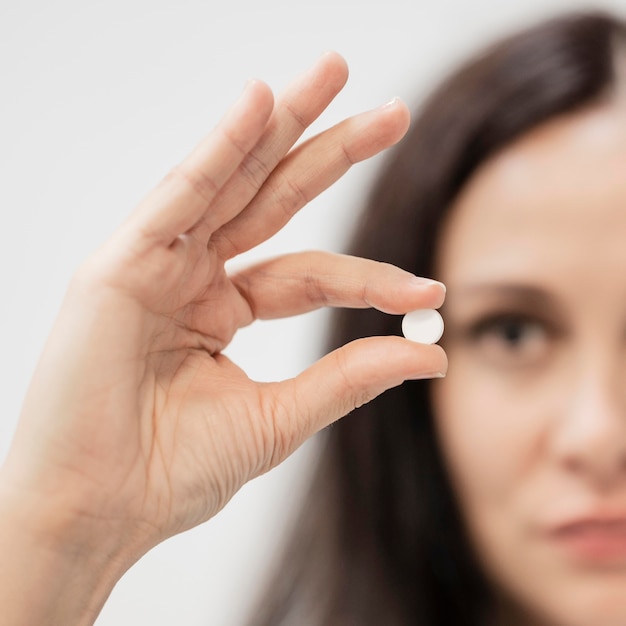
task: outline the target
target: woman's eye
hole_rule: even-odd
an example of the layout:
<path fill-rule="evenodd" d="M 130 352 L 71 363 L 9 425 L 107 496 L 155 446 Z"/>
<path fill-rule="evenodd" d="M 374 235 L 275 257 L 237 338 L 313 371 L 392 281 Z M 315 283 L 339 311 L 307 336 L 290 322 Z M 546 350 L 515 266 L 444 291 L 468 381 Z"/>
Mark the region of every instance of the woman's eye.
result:
<path fill-rule="evenodd" d="M 498 338 L 504 343 L 514 348 L 518 348 L 523 344 L 539 338 L 538 336 L 542 331 L 538 324 L 524 320 L 512 319 L 505 319 L 499 321 L 493 322 L 489 331 L 494 337 Z"/>
<path fill-rule="evenodd" d="M 476 324 L 471 331 L 472 342 L 489 358 L 502 362 L 521 365 L 536 362 L 545 356 L 550 346 L 551 334 L 545 324 L 537 320 L 526 317 L 508 315 L 485 319 Z"/>

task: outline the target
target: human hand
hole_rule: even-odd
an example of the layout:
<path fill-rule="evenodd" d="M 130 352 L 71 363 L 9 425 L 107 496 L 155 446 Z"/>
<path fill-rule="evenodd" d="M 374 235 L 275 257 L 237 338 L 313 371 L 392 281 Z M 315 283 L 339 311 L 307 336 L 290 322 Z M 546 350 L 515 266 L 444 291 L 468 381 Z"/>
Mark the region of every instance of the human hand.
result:
<path fill-rule="evenodd" d="M 163 539 L 207 520 L 219 510 L 245 482 L 279 464 L 310 435 L 381 392 L 409 378 L 422 378 L 446 371 L 445 353 L 437 346 L 422 346 L 398 337 L 371 337 L 354 342 L 328 355 L 295 378 L 277 383 L 255 383 L 222 353 L 237 330 L 257 319 L 285 317 L 323 306 L 372 307 L 398 315 L 417 308 L 437 308 L 443 301 L 442 287 L 385 264 L 321 252 L 305 252 L 277 258 L 229 276 L 224 263 L 272 236 L 305 204 L 339 178 L 354 163 L 367 158 L 398 141 L 407 130 L 409 115 L 400 101 L 350 118 L 293 149 L 294 143 L 344 85 L 348 72 L 342 59 L 333 53 L 324 55 L 313 68 L 292 83 L 275 103 L 268 86 L 254 80 L 212 133 L 149 194 L 114 237 L 83 264 L 72 281 L 58 319 L 32 381 L 11 450 L 1 474 L 2 490 L 43 516 L 60 536 L 69 527 L 80 549 L 105 547 L 114 579 L 140 556 Z"/>

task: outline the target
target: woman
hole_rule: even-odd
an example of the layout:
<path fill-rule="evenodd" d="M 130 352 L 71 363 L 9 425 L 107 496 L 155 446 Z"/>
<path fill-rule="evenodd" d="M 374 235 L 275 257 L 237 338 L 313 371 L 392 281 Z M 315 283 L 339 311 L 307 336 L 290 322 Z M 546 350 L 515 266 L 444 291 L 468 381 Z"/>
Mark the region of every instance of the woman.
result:
<path fill-rule="evenodd" d="M 620 134 L 618 58 L 624 28 L 606 17 L 561 19 L 505 42 L 449 82 L 435 95 L 376 189 L 354 251 L 449 280 L 447 351 L 455 358 L 448 379 L 430 390 L 419 382 L 397 387 L 404 380 L 440 377 L 448 369 L 444 351 L 398 338 L 397 318 L 366 314 L 340 320 L 338 338 L 356 337 L 292 381 L 256 386 L 220 352 L 237 328 L 257 318 L 290 315 L 324 304 L 376 309 L 398 315 L 417 308 L 438 308 L 445 297 L 440 283 L 419 279 L 391 264 L 310 252 L 272 260 L 229 278 L 224 261 L 269 237 L 305 202 L 334 181 L 350 164 L 396 142 L 407 128 L 407 110 L 398 102 L 348 120 L 290 152 L 302 129 L 320 113 L 345 82 L 345 66 L 336 55 L 327 55 L 275 103 L 266 86 L 254 81 L 213 134 L 149 196 L 118 234 L 79 270 L 33 380 L 11 451 L 0 476 L 0 598 L 5 624 L 90 624 L 121 573 L 155 544 L 214 515 L 246 480 L 274 466 L 308 436 L 388 388 L 397 388 L 332 430 L 309 510 L 268 605 L 266 622 L 306 624 L 553 624 L 625 624 L 622 508 L 624 504 L 621 424 L 606 382 L 607 346 L 623 346 L 616 338 L 624 303 L 614 296 L 626 259 L 620 256 L 626 192 L 615 175 L 626 139 Z M 565 433 L 546 455 L 546 425 L 571 421 L 543 419 L 572 394 L 571 380 L 582 390 L 574 423 L 589 427 L 588 408 L 603 427 Z M 581 233 L 594 236 L 591 244 L 605 277 L 572 287 L 569 260 L 580 260 Z M 565 244 L 536 217 L 557 215 L 561 202 L 572 211 Z M 515 197 L 507 214 L 517 218 L 513 229 L 497 210 Z M 574 175 L 563 189 L 563 171 L 548 166 L 564 162 Z M 527 425 L 509 410 L 522 406 L 530 411 Z M 570 507 L 580 494 L 597 508 Z M 586 199 L 582 206 L 571 204 L 571 188 Z M 482 300 L 467 305 L 477 281 Z M 557 498 L 568 494 L 566 519 Z M 549 254 L 555 247 L 561 262 L 552 267 Z M 588 329 L 602 327 L 601 342 Z"/>
<path fill-rule="evenodd" d="M 624 387 L 626 188 L 623 168 L 626 161 L 626 28 L 622 22 L 605 15 L 572 15 L 546 23 L 500 42 L 453 74 L 429 100 L 377 183 L 350 252 L 441 279 L 448 286 L 443 344 L 451 363 L 445 380 L 405 383 L 363 406 L 328 430 L 317 477 L 283 562 L 262 596 L 255 624 L 351 624 L 366 625 L 521 624 L 570 626 L 626 624 L 626 401 Z M 332 346 L 370 335 L 399 334 L 401 320 L 371 311 L 339 311 Z"/>

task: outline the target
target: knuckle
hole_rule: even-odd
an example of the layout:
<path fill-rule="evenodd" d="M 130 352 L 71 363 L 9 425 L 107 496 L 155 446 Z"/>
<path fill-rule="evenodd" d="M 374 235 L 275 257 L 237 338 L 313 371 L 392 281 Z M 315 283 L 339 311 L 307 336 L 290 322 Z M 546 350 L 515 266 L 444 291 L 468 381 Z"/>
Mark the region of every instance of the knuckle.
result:
<path fill-rule="evenodd" d="M 235 150 L 242 158 L 247 154 L 248 150 L 245 144 L 245 142 L 238 138 L 233 130 L 228 128 L 222 128 L 222 133 L 226 140 Z"/>
<path fill-rule="evenodd" d="M 343 415 L 369 402 L 388 387 L 378 379 L 378 375 L 366 373 L 356 362 L 356 368 L 349 358 L 350 344 L 335 350 L 336 359 L 335 364 L 336 370 L 341 379 L 340 391 L 337 399 Z M 366 340 L 355 340 L 354 344 Z"/>
<path fill-rule="evenodd" d="M 342 388 L 346 391 L 341 395 L 347 398 L 350 405 L 350 409 L 354 408 L 362 398 L 363 390 L 360 386 L 355 384 L 347 357 L 347 350 L 345 346 L 335 351 L 335 360 L 336 370 L 342 381 Z"/>
<path fill-rule="evenodd" d="M 292 207 L 300 208 L 310 201 L 310 197 L 302 186 L 288 177 L 284 177 L 288 194 L 285 194 L 289 200 Z"/>
<path fill-rule="evenodd" d="M 341 155 L 345 163 L 348 168 L 357 163 L 359 159 L 356 155 L 353 155 L 352 151 L 344 142 L 340 146 L 341 151 Z"/>
<path fill-rule="evenodd" d="M 254 188 L 259 188 L 270 175 L 270 171 L 263 159 L 253 152 L 246 156 L 241 163 L 240 168 L 242 174 L 251 184 Z"/>
<path fill-rule="evenodd" d="M 329 298 L 321 286 L 319 280 L 312 270 L 309 268 L 306 272 L 303 278 L 304 284 L 304 291 L 306 299 L 315 307 L 323 307 L 329 304 Z"/>
<path fill-rule="evenodd" d="M 194 169 L 180 165 L 171 170 L 166 179 L 176 180 L 180 181 L 189 188 L 207 204 L 211 202 L 217 193 L 219 189 L 217 184 L 210 175 L 200 169 Z"/>
<path fill-rule="evenodd" d="M 293 103 L 288 100 L 284 100 L 284 106 L 288 114 L 293 120 L 296 124 L 299 131 L 302 132 L 308 127 L 308 122 L 304 115 L 303 115 Z"/>
<path fill-rule="evenodd" d="M 277 207 L 282 211 L 286 220 L 291 219 L 296 212 L 308 203 L 310 199 L 302 186 L 293 180 L 287 175 L 281 172 L 277 172 L 278 176 L 271 178 L 268 182 Z"/>
<path fill-rule="evenodd" d="M 296 403 L 285 399 L 285 388 L 281 389 L 281 394 L 277 393 L 277 389 L 271 383 L 265 386 L 266 393 L 262 394 L 262 413 L 263 425 L 261 437 L 263 442 L 265 463 L 263 469 L 268 470 L 276 466 L 292 453 L 304 438 L 304 424 L 306 420 L 303 420 L 302 411 L 296 410 Z"/>

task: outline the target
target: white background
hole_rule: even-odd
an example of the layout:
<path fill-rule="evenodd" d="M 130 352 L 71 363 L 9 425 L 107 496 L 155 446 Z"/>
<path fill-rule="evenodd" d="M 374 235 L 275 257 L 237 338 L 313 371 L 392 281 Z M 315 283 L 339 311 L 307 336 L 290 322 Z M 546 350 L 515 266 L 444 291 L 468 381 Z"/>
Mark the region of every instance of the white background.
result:
<path fill-rule="evenodd" d="M 612 7 L 626 13 L 626 0 L 580 3 L 573 0 L 320 0 L 305 2 L 294 0 L 109 0 L 105 2 L 70 0 L 0 0 L 0 360 L 0 382 L 3 401 L 0 416 L 0 460 L 6 453 L 28 381 L 74 268 L 111 233 L 146 192 L 210 129 L 252 76 L 266 80 L 277 91 L 325 50 L 336 49 L 349 61 L 352 76 L 347 87 L 313 130 L 398 96 L 413 104 L 458 59 L 498 34 L 564 7 Z M 120 581 L 96 624 L 102 626 L 134 624 L 204 626 L 240 625 L 295 506 L 315 452 L 315 443 L 306 446 L 274 472 L 247 485 L 221 514 L 203 526 L 168 541 L 151 552 Z M 253 378 L 268 380 L 295 375 L 316 357 L 324 340 L 324 313 L 253 325 L 239 336 L 229 352 Z M 376 169 L 376 160 L 356 166 L 346 177 L 299 214 L 287 228 L 251 256 L 268 255 L 301 248 L 341 249 Z"/>

